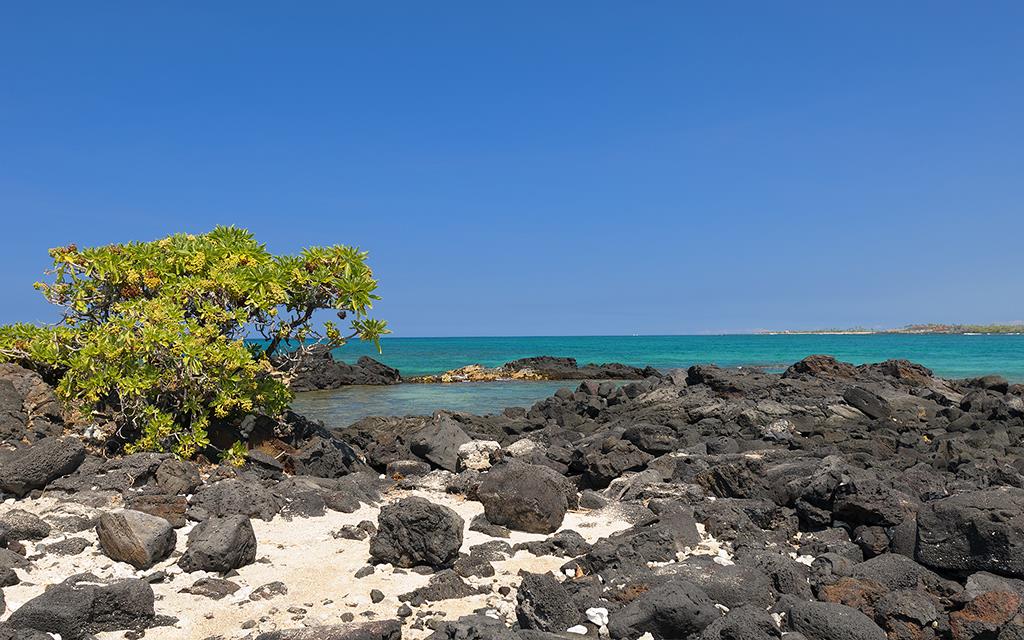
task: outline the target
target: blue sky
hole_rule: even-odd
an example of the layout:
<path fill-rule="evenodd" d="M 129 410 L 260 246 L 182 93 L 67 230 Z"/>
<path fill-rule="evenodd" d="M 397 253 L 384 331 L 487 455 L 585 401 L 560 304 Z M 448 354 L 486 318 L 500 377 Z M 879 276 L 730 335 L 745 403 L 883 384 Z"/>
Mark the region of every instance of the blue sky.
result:
<path fill-rule="evenodd" d="M 1008 321 L 1024 319 L 1024 4 L 1017 2 L 515 2 L 271 3 L 8 3 L 0 26 L 0 322 L 52 320 L 54 314 L 30 287 L 47 265 L 46 248 L 64 243 L 103 244 L 235 224 L 249 228 L 278 253 L 316 244 L 352 243 L 370 251 L 384 299 L 377 308 L 400 335 L 658 334 L 858 325 L 887 326 L 924 321 Z"/>

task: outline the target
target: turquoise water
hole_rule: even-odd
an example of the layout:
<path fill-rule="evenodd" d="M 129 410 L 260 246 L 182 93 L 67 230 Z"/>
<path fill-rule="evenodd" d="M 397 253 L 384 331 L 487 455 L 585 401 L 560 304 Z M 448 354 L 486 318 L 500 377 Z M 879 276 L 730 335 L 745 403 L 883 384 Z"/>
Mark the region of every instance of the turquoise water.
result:
<path fill-rule="evenodd" d="M 475 363 L 493 367 L 518 358 L 540 355 L 570 356 L 581 362 L 616 362 L 664 369 L 711 362 L 722 366 L 758 366 L 777 371 L 808 355 L 823 353 L 857 364 L 902 357 L 928 366 L 941 376 L 957 378 L 996 373 L 1018 382 L 1024 381 L 1024 335 L 733 335 L 721 336 L 476 337 L 472 338 L 385 338 L 381 355 L 368 344 L 353 343 L 336 352 L 337 358 L 351 362 L 362 355 L 370 355 L 409 376 L 439 372 Z M 339 427 L 368 415 L 428 414 L 440 408 L 479 413 L 495 413 L 508 406 L 528 406 L 569 382 L 496 382 L 449 385 L 401 385 L 389 387 L 353 387 L 334 391 L 300 394 L 295 403 L 295 409 Z"/>
<path fill-rule="evenodd" d="M 293 404 L 296 411 L 309 417 L 324 421 L 330 427 L 345 426 L 363 417 L 377 415 L 429 415 L 440 409 L 481 414 L 499 413 L 503 408 L 517 406 L 528 407 L 538 400 L 551 396 L 558 388 L 564 386 L 575 387 L 577 383 L 568 381 L 502 381 L 443 385 L 435 384 L 406 384 L 390 386 L 356 386 L 326 391 L 317 391 L 299 394 Z"/>

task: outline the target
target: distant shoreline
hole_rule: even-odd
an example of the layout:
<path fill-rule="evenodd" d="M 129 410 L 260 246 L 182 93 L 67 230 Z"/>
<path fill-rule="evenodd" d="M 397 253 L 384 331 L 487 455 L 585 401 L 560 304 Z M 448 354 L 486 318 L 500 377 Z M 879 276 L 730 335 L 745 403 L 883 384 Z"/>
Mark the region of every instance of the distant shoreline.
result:
<path fill-rule="evenodd" d="M 885 331 L 865 331 L 819 330 L 805 330 L 801 331 L 797 330 L 786 330 L 782 331 L 762 331 L 751 335 L 873 335 L 885 333 L 892 333 Z"/>
<path fill-rule="evenodd" d="M 516 340 L 565 339 L 612 339 L 635 338 L 645 339 L 660 338 L 709 338 L 784 335 L 1005 335 L 1020 336 L 1024 335 L 1024 324 L 996 325 L 956 329 L 921 329 L 908 327 L 892 329 L 845 328 L 829 329 L 783 329 L 777 330 L 765 329 L 692 333 L 608 334 L 510 335 L 475 335 L 445 336 L 392 335 L 382 338 L 382 342 L 401 341 L 462 341 L 512 339 Z"/>
<path fill-rule="evenodd" d="M 1004 325 L 959 325 L 929 324 L 909 325 L 905 327 L 893 329 L 865 329 L 861 328 L 845 329 L 803 330 L 761 331 L 758 335 L 1019 335 L 1024 335 L 1024 324 L 1016 324 Z"/>
<path fill-rule="evenodd" d="M 996 335 L 1019 336 L 1024 335 L 1024 330 L 1015 332 L 1003 332 L 999 331 L 985 332 L 956 332 L 934 331 L 918 331 L 920 332 L 883 330 L 875 331 L 835 331 L 823 330 L 821 331 L 809 330 L 802 331 L 794 330 L 792 331 L 765 331 L 748 335 L 963 335 L 967 336 L 974 335 L 979 335 L 992 336 Z"/>

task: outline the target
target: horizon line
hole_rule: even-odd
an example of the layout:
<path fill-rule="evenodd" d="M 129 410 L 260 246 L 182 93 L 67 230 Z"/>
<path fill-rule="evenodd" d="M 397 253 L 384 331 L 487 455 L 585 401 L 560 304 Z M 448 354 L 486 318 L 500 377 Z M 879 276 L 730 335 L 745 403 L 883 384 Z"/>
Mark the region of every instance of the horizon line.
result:
<path fill-rule="evenodd" d="M 399 335 L 393 334 L 381 337 L 381 340 L 402 339 L 452 339 L 475 338 L 596 338 L 600 337 L 613 338 L 710 337 L 745 336 L 850 336 L 895 335 L 907 336 L 966 335 L 959 333 L 925 333 L 901 332 L 889 330 L 866 330 L 861 332 L 838 330 L 834 331 L 824 330 L 764 330 L 760 331 L 737 331 L 669 334 L 555 334 L 463 335 Z M 1009 333 L 991 333 L 983 335 L 1021 335 Z M 359 341 L 354 339 L 350 343 Z"/>

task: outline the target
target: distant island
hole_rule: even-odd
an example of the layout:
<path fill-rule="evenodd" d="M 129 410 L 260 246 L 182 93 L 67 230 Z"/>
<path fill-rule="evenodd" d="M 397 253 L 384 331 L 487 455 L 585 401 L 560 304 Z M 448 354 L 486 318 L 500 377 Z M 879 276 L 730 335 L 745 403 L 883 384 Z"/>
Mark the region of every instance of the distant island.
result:
<path fill-rule="evenodd" d="M 960 334 L 964 335 L 977 334 L 1024 334 L 1024 321 L 1007 324 L 990 324 L 986 325 L 964 324 L 944 324 L 938 323 L 912 324 L 900 328 L 884 329 L 877 329 L 858 327 L 808 330 L 760 331 L 761 334 L 777 335 L 782 334 L 788 335 L 813 334 L 844 335 L 893 334 Z"/>

